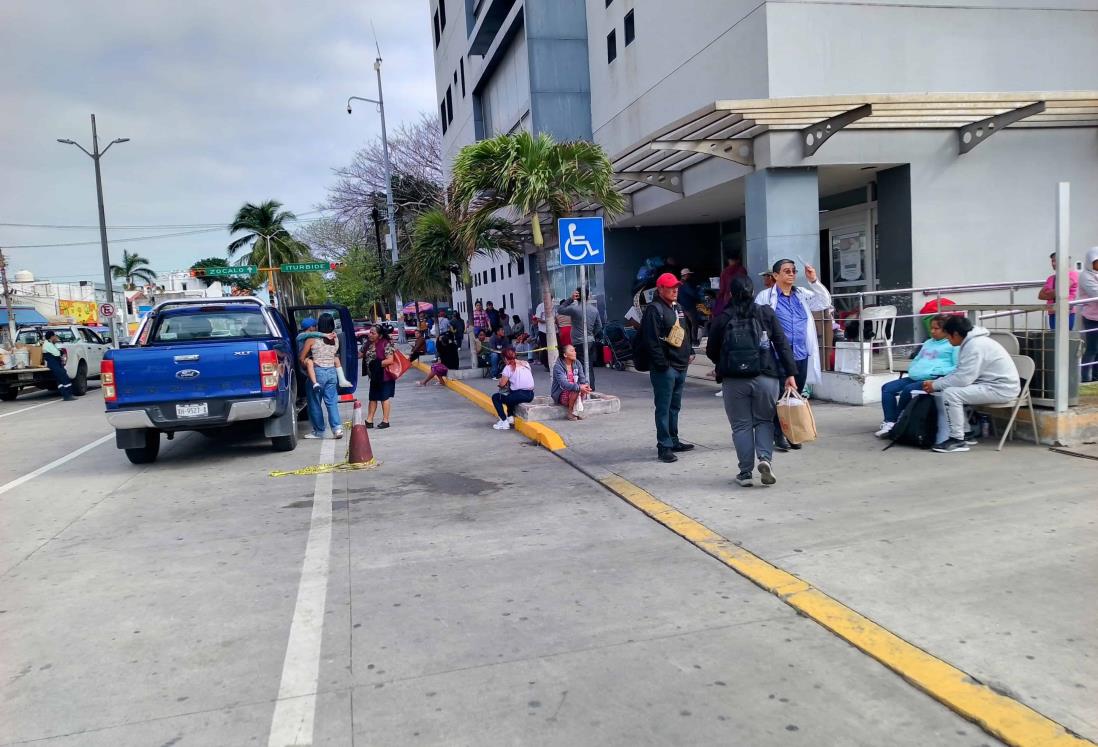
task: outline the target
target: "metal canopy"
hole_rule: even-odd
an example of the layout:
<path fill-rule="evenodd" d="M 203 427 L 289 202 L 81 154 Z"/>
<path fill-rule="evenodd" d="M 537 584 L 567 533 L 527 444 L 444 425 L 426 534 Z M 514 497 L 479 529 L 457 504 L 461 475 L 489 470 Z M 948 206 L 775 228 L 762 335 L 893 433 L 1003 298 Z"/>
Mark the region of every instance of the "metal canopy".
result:
<path fill-rule="evenodd" d="M 687 169 L 714 156 L 753 167 L 752 139 L 768 131 L 800 131 L 806 157 L 812 156 L 837 130 L 868 130 L 949 129 L 957 132 L 961 155 L 1003 128 L 1030 128 L 1098 127 L 1098 91 L 1055 92 L 878 94 L 775 99 L 721 100 L 674 121 L 612 158 L 614 172 L 643 172 L 645 180 L 619 178 L 615 184 L 621 193 L 630 195 L 654 183 L 650 175 L 657 173 L 676 173 L 680 178 Z M 808 134 L 813 133 L 811 145 L 805 139 Z M 822 139 L 814 133 L 827 131 Z"/>

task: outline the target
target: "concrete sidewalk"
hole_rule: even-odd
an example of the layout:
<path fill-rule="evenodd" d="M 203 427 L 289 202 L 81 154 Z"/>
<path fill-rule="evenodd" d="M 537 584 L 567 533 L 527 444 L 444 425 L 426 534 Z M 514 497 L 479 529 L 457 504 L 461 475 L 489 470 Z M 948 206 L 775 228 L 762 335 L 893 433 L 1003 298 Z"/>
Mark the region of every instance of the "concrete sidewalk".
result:
<path fill-rule="evenodd" d="M 1095 697 L 1098 603 L 1089 591 L 1098 579 L 1098 552 L 1091 541 L 1098 501 L 1098 473 L 1090 460 L 1076 459 L 1020 442 L 1009 443 L 1001 454 L 982 444 L 966 454 L 943 455 L 902 447 L 881 453 L 884 444 L 871 436 L 881 418 L 878 408 L 813 403 L 821 439 L 798 452 L 775 455 L 776 488 L 740 488 L 732 483 L 736 470 L 730 432 L 715 385 L 689 381 L 680 422 L 681 436 L 699 447 L 670 466 L 655 461 L 655 437 L 647 375 L 599 369 L 599 390 L 622 397 L 621 414 L 553 425 L 576 455 L 622 476 L 706 526 L 812 584 L 905 639 L 1091 739 L 1098 737 L 1098 701 Z M 535 365 L 539 394 L 549 375 Z M 492 391 L 493 381 L 471 380 L 482 391 Z"/>

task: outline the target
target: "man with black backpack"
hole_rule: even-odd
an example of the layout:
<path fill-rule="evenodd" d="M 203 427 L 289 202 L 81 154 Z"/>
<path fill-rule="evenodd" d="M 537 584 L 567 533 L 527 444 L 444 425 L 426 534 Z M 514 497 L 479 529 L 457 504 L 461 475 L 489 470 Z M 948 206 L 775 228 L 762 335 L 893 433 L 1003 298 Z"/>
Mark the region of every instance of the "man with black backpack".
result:
<path fill-rule="evenodd" d="M 669 463 L 677 461 L 676 453 L 692 450 L 694 445 L 681 442 L 678 433 L 678 418 L 687 369 L 694 357 L 691 342 L 690 320 L 677 302 L 680 280 L 672 273 L 664 273 L 657 279 L 655 298 L 645 309 L 642 319 L 640 332 L 634 340 L 634 367 L 640 371 L 649 371 L 654 397 L 658 460 Z"/>
<path fill-rule="evenodd" d="M 775 412 L 782 378 L 786 389 L 796 389 L 797 364 L 781 324 L 772 308 L 756 304 L 751 280 L 745 276 L 732 279 L 728 306 L 710 325 L 706 355 L 715 364 L 717 381 L 722 383 L 723 401 L 727 417 L 732 428 L 739 469 L 735 482 L 742 487 L 751 487 L 756 464 L 763 485 L 773 485 L 776 481 L 772 465 L 775 430 Z"/>

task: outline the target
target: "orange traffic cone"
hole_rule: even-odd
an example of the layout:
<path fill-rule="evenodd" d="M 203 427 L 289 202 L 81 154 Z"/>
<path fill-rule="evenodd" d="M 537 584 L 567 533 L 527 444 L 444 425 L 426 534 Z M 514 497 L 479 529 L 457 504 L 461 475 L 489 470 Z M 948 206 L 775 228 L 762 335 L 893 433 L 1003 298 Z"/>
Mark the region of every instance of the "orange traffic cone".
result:
<path fill-rule="evenodd" d="M 372 462 L 374 457 L 365 424 L 361 401 L 355 399 L 348 456 L 348 464 L 360 464 Z"/>

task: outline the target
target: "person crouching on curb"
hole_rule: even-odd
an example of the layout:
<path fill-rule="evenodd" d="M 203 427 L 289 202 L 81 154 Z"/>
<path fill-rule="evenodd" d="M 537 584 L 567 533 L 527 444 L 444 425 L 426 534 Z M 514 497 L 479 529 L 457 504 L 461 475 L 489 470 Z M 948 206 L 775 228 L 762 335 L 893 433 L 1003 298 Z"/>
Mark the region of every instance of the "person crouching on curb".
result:
<path fill-rule="evenodd" d="M 749 278 L 740 276 L 732 280 L 728 305 L 711 324 L 705 355 L 715 364 L 717 381 L 722 383 L 723 403 L 733 434 L 739 469 L 735 482 L 742 487 L 751 487 L 755 463 L 763 485 L 773 485 L 776 481 L 772 465 L 775 429 L 774 420 L 781 379 L 787 390 L 796 390 L 797 365 L 788 341 L 773 309 L 756 304 L 753 286 Z"/>
<path fill-rule="evenodd" d="M 677 461 L 676 453 L 692 450 L 695 445 L 682 442 L 679 437 L 678 421 L 687 369 L 694 357 L 691 342 L 690 322 L 677 302 L 680 282 L 672 273 L 664 273 L 656 280 L 656 297 L 645 309 L 640 332 L 649 363 L 649 373 L 654 399 L 654 415 L 657 437 L 657 459 L 668 464 Z"/>
<path fill-rule="evenodd" d="M 506 430 L 513 426 L 515 413 L 519 404 L 532 402 L 535 385 L 529 363 L 518 359 L 513 348 L 508 347 L 503 350 L 503 363 L 499 385 L 500 391 L 492 395 L 492 401 L 500 420 L 492 427 L 498 430 Z"/>
<path fill-rule="evenodd" d="M 70 401 L 74 399 L 72 388 L 72 381 L 66 371 L 62 358 L 62 352 L 58 346 L 59 337 L 56 331 L 48 330 L 45 335 L 42 345 L 44 362 L 58 383 L 58 389 L 62 396 L 64 401 Z"/>
<path fill-rule="evenodd" d="M 567 408 L 567 419 L 573 421 L 581 419 L 575 412 L 577 404 L 592 391 L 583 371 L 583 367 L 577 362 L 577 353 L 575 347 L 571 345 L 566 345 L 554 366 L 552 380 L 551 396 L 552 400 Z"/>

